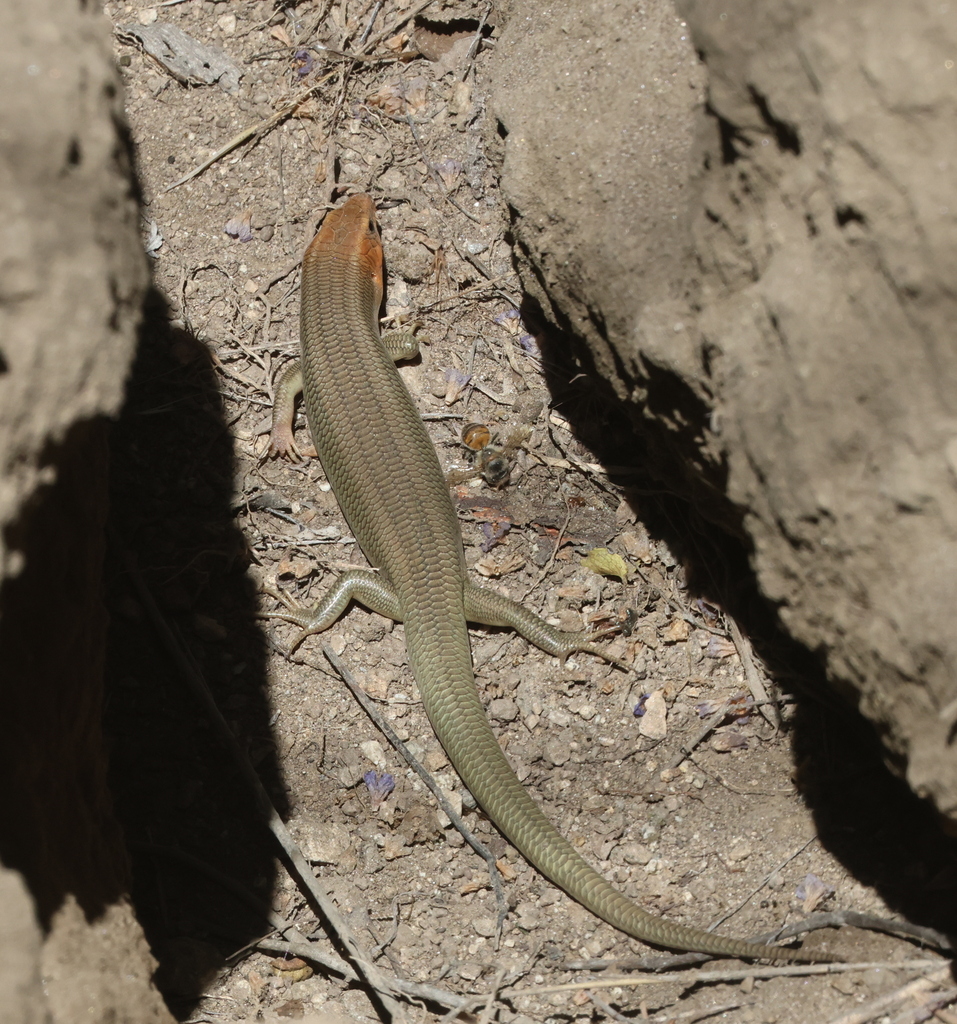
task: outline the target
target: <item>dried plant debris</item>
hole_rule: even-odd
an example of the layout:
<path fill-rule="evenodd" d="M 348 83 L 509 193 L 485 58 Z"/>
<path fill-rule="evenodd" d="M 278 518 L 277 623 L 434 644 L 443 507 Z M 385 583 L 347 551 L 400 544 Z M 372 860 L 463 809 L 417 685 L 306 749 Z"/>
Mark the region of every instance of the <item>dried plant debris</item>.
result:
<path fill-rule="evenodd" d="M 376 92 L 367 97 L 366 102 L 369 106 L 381 108 L 386 114 L 395 117 L 418 114 L 425 109 L 428 99 L 428 82 L 424 77 L 418 76 L 411 79 L 394 79 L 386 83 Z"/>
<path fill-rule="evenodd" d="M 159 63 L 179 82 L 190 85 L 207 85 L 218 84 L 226 93 L 237 94 L 240 87 L 241 71 L 222 51 L 199 42 L 177 26 L 165 23 L 156 22 L 150 25 L 126 24 L 118 27 L 118 32 L 123 36 L 136 40 L 144 50 Z"/>

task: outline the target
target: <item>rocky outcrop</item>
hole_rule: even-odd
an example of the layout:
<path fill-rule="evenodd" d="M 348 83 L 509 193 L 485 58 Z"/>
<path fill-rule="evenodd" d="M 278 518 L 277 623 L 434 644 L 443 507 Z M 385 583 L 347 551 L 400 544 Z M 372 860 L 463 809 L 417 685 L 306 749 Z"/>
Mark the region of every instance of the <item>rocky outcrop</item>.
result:
<path fill-rule="evenodd" d="M 0 745 L 0 881 L 3 887 L 0 957 L 4 963 L 0 1021 L 100 1021 L 154 1022 L 172 1020 L 150 981 L 154 963 L 125 895 L 128 884 L 125 852 L 108 797 L 101 720 L 103 658 L 106 624 L 101 592 L 106 504 L 106 420 L 120 405 L 147 279 L 117 77 L 110 60 L 108 27 L 98 7 L 59 0 L 15 0 L 0 9 L 0 319 L 0 665 L 3 741 Z"/>
<path fill-rule="evenodd" d="M 630 414 L 650 469 L 722 527 L 746 540 L 758 585 L 792 635 L 823 660 L 831 679 L 870 717 L 914 789 L 957 823 L 957 758 L 952 743 L 957 715 L 957 641 L 950 621 L 957 590 L 957 352 L 952 342 L 957 262 L 957 122 L 953 117 L 957 29 L 939 4 L 902 7 L 889 1 L 712 4 L 681 0 L 676 11 L 665 4 L 530 2 L 515 6 L 499 44 L 493 105 L 504 135 L 503 189 L 512 208 L 525 283 L 555 324 L 586 339 L 596 371 L 607 377 Z"/>

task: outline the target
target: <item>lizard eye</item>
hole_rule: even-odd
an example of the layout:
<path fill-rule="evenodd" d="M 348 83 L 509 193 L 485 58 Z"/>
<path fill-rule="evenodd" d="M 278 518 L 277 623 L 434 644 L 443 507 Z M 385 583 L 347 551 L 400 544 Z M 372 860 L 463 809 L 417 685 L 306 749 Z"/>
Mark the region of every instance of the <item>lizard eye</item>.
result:
<path fill-rule="evenodd" d="M 375 220 L 370 218 L 368 222 L 368 229 L 370 234 L 377 235 L 378 233 L 378 226 Z"/>

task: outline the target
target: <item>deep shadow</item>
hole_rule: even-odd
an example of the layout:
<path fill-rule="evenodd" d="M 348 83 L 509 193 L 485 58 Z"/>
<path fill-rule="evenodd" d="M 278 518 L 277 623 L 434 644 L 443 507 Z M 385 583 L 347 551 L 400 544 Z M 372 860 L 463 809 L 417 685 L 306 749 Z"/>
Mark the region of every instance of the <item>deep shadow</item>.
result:
<path fill-rule="evenodd" d="M 255 595 L 245 572 L 249 559 L 233 510 L 233 454 L 215 374 L 206 347 L 184 331 L 171 329 L 165 301 L 155 290 L 150 293 L 124 407 L 111 435 L 110 542 L 107 557 L 107 600 L 111 616 L 107 660 L 106 728 L 110 745 L 110 782 L 131 854 L 135 911 L 161 964 L 156 981 L 174 1014 L 188 1014 L 201 985 L 225 955 L 267 930 L 261 918 L 210 878 L 174 857 L 180 850 L 220 871 L 268 902 L 274 882 L 274 848 L 231 759 L 164 649 L 131 582 L 128 560 L 132 560 L 174 633 L 201 670 L 216 701 L 255 766 L 281 814 L 287 800 L 271 736 L 261 626 L 254 617 Z"/>
<path fill-rule="evenodd" d="M 46 481 L 3 532 L 11 563 L 0 590 L 0 699 L 3 711 L 3 738 L 0 744 L 0 857 L 5 867 L 20 871 L 32 897 L 40 926 L 48 932 L 53 915 L 73 896 L 90 922 L 123 897 L 128 876 L 122 844 L 107 794 L 101 727 L 103 642 L 106 625 L 102 589 L 103 525 L 106 513 L 107 422 L 100 417 L 73 424 L 61 442 L 48 444 L 39 462 Z"/>
<path fill-rule="evenodd" d="M 790 724 L 799 788 L 813 815 L 821 843 L 861 882 L 874 887 L 892 910 L 915 923 L 957 937 L 957 842 L 942 833 L 931 810 L 885 764 L 886 755 L 871 725 L 853 708 L 850 693 L 842 695 L 827 682 L 822 658 L 795 641 L 783 629 L 775 605 L 762 596 L 751 566 L 751 553 L 742 513 L 724 494 L 724 466 L 702 464 L 696 440 L 704 428 L 708 410 L 682 381 L 658 367 L 645 365 L 643 380 L 630 380 L 622 366 L 617 367 L 628 387 L 647 394 L 644 409 L 623 402 L 598 374 L 586 345 L 569 331 L 556 331 L 530 299 L 522 307 L 523 322 L 537 335 L 553 406 L 569 421 L 577 438 L 607 467 L 625 467 L 628 473 L 611 474 L 652 536 L 663 540 L 686 568 L 691 599 L 701 596 L 721 606 L 739 622 L 781 689 L 797 699 L 797 711 Z"/>

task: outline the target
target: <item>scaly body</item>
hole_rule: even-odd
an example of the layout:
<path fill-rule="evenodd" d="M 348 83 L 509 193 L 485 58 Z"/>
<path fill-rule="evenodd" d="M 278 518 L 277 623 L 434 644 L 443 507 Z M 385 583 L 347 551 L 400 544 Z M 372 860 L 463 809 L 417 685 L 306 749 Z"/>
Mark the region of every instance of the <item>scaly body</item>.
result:
<path fill-rule="evenodd" d="M 593 913 L 628 935 L 670 948 L 734 956 L 780 960 L 814 960 L 808 953 L 761 946 L 687 927 L 647 913 L 593 870 L 549 822 L 510 768 L 488 722 L 473 676 L 467 622 L 512 627 L 543 650 L 562 658 L 577 650 L 595 650 L 585 635 L 561 632 L 519 605 L 468 581 L 459 524 L 436 453 L 411 397 L 393 364 L 397 356 L 380 337 L 378 316 L 383 290 L 381 245 L 372 198 L 359 194 L 328 215 L 302 260 L 301 367 L 286 374 L 277 392 L 273 451 L 290 451 L 293 395 L 302 384 L 309 425 L 321 463 L 351 530 L 376 572 L 352 572 L 342 576 L 316 609 L 293 609 L 280 615 L 304 627 L 300 638 L 331 626 L 351 599 L 404 624 L 408 656 L 428 718 L 461 779 L 497 827 L 530 863 Z"/>

